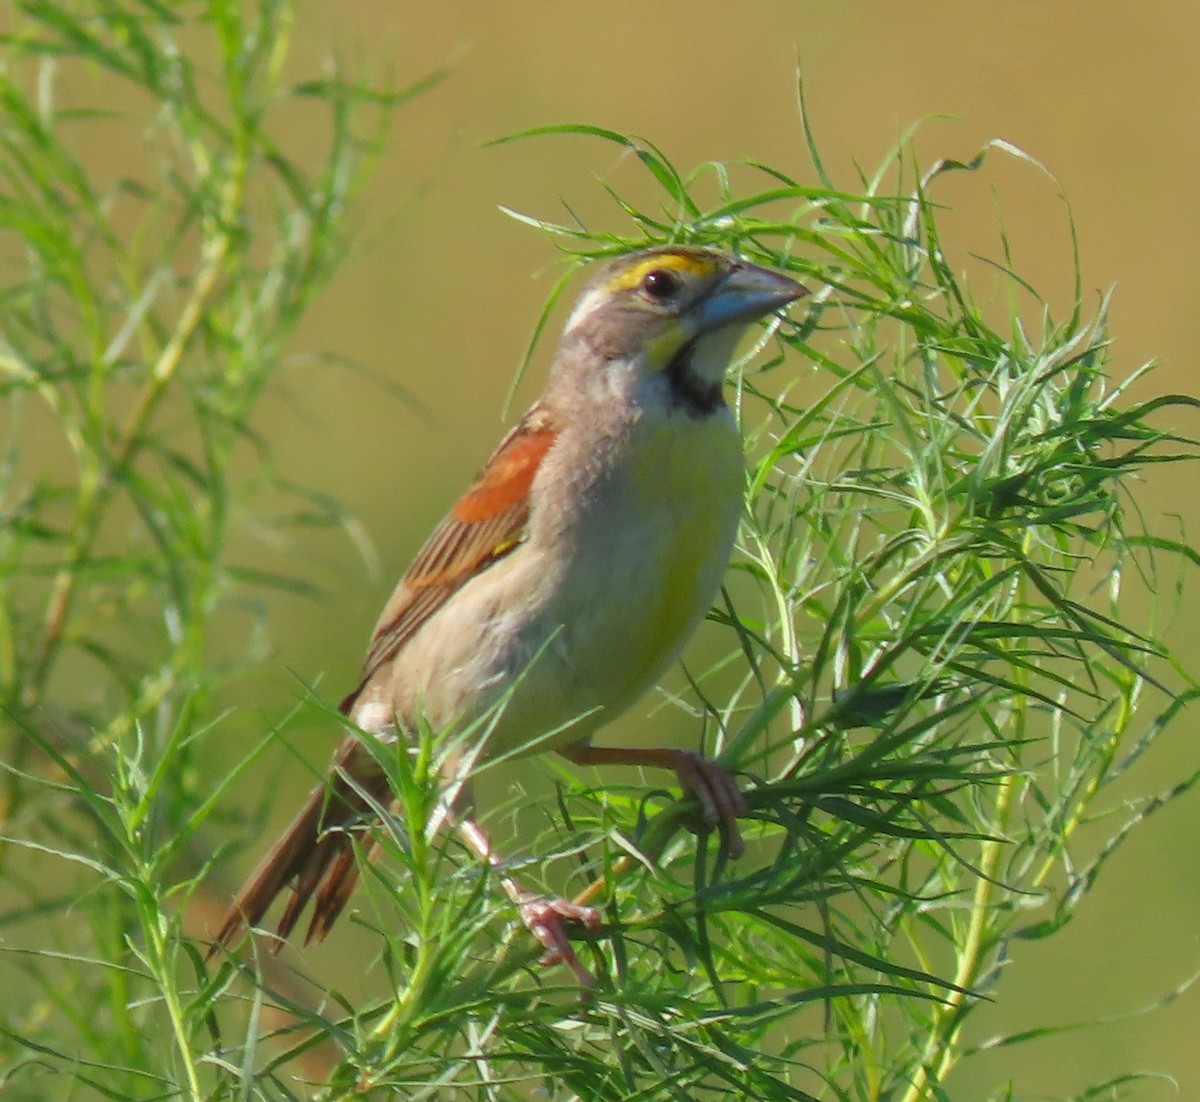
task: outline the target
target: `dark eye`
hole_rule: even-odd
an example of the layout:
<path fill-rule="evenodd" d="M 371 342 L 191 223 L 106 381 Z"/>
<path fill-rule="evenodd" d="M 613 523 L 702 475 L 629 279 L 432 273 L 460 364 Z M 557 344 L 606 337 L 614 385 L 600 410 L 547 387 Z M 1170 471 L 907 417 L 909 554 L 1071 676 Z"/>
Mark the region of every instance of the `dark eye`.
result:
<path fill-rule="evenodd" d="M 655 269 L 646 274 L 641 283 L 642 290 L 652 300 L 659 303 L 664 303 L 674 295 L 679 287 L 679 278 L 670 271 L 662 269 Z"/>

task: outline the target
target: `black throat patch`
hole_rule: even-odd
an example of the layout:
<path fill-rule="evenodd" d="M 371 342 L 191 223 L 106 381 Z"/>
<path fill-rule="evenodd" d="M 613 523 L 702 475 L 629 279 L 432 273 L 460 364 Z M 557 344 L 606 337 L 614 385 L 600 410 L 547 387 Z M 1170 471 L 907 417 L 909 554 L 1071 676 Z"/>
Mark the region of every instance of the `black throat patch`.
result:
<path fill-rule="evenodd" d="M 709 416 L 725 406 L 721 383 L 706 383 L 697 378 L 691 369 L 691 360 L 695 346 L 690 340 L 674 356 L 664 372 L 675 407 L 697 419 Z"/>

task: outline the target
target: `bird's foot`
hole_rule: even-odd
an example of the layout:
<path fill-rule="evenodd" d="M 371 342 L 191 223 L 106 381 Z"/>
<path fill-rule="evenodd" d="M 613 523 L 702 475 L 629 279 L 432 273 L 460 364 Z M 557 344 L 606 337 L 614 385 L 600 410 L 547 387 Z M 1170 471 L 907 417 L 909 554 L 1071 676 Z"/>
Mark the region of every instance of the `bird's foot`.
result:
<path fill-rule="evenodd" d="M 681 749 L 675 751 L 673 767 L 684 793 L 694 797 L 699 804 L 701 824 L 707 829 L 720 828 L 727 837 L 730 857 L 738 858 L 745 852 L 745 844 L 736 820 L 747 811 L 745 799 L 732 773 L 721 764 L 694 751 Z"/>
<path fill-rule="evenodd" d="M 564 928 L 564 922 L 580 923 L 589 934 L 598 931 L 602 921 L 600 912 L 594 908 L 573 903 L 564 899 L 547 899 L 520 888 L 514 900 L 517 904 L 521 921 L 546 950 L 540 962 L 543 966 L 561 963 L 569 967 L 582 987 L 589 989 L 596 985 L 596 980 L 577 957 Z"/>

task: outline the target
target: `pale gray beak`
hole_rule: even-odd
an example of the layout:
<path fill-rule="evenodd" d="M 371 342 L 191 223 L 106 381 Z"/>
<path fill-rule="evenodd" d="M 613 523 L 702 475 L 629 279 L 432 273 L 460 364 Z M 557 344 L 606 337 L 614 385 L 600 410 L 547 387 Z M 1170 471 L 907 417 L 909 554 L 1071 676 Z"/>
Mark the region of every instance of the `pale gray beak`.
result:
<path fill-rule="evenodd" d="M 776 311 L 808 293 L 804 287 L 785 275 L 747 262 L 739 262 L 725 279 L 701 302 L 697 304 L 697 331 L 702 334 L 732 325 L 743 324 Z"/>

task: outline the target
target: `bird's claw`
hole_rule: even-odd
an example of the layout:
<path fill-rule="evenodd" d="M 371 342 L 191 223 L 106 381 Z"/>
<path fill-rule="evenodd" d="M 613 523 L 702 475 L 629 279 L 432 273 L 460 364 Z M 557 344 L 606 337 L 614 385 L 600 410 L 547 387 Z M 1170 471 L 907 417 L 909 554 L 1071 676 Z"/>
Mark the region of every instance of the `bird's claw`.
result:
<path fill-rule="evenodd" d="M 523 891 L 517 901 L 521 921 L 546 950 L 540 961 L 542 965 L 562 963 L 569 967 L 582 987 L 591 989 L 597 981 L 579 960 L 564 929 L 564 922 L 580 923 L 588 933 L 598 932 L 602 922 L 600 912 L 592 907 L 576 904 L 564 899 L 548 899 Z"/>
<path fill-rule="evenodd" d="M 737 820 L 747 809 L 745 799 L 732 773 L 717 762 L 691 750 L 679 750 L 675 763 L 675 771 L 681 787 L 685 793 L 694 797 L 699 804 L 701 825 L 708 829 L 719 828 L 727 838 L 730 857 L 738 858 L 745 852 L 745 845 Z"/>

